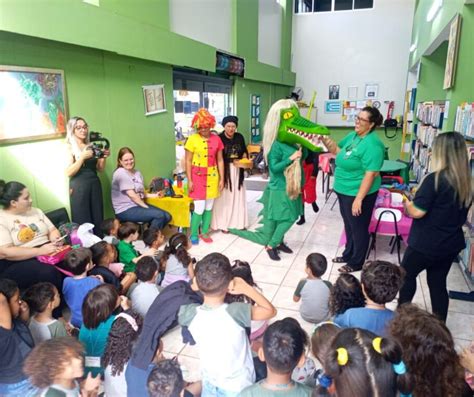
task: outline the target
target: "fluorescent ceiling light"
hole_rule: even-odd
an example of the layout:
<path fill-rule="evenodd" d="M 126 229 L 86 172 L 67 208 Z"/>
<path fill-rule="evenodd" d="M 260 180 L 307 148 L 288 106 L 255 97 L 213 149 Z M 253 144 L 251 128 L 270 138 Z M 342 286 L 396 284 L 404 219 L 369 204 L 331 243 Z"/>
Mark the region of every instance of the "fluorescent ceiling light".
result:
<path fill-rule="evenodd" d="M 409 51 L 412 52 L 414 52 L 416 50 L 417 46 L 415 43 L 413 44 L 412 44 Z"/>
<path fill-rule="evenodd" d="M 444 0 L 434 0 L 432 5 L 428 13 L 426 18 L 427 22 L 431 22 L 434 19 L 442 5 L 443 1 Z"/>

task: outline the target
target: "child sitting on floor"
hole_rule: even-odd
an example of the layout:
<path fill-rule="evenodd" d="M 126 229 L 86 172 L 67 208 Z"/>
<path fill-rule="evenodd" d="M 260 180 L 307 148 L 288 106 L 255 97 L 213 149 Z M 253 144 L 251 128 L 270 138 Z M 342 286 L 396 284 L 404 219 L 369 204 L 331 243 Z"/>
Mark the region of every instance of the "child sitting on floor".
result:
<path fill-rule="evenodd" d="M 117 313 L 122 310 L 127 310 L 131 307 L 127 298 L 118 294 L 116 289 L 111 285 L 107 284 L 103 284 L 91 290 L 87 295 L 84 301 L 83 308 L 84 323 L 81 327 L 79 334 L 79 339 L 83 344 L 85 348 L 85 362 L 86 372 L 91 372 L 94 376 L 98 374 L 103 374 L 104 370 L 101 359 L 104 352 L 110 330 L 115 319 Z"/>
<path fill-rule="evenodd" d="M 377 335 L 384 336 L 387 334 L 387 325 L 392 320 L 394 313 L 385 307 L 386 303 L 391 302 L 396 296 L 400 288 L 403 283 L 404 269 L 390 262 L 378 260 L 366 263 L 362 270 L 361 278 L 362 290 L 366 299 L 365 307 L 348 309 L 342 314 L 338 315 L 334 318 L 334 322 L 342 327 L 349 328 L 360 328 L 371 331 Z"/>
<path fill-rule="evenodd" d="M 321 254 L 317 253 L 313 253 L 307 256 L 305 271 L 308 277 L 300 281 L 294 293 L 293 300 L 296 302 L 302 301 L 300 308 L 300 313 L 303 319 L 309 322 L 316 323 L 326 320 L 329 316 L 329 312 L 328 303 L 331 286 L 331 282 L 320 280 L 327 268 L 327 259 Z"/>
<path fill-rule="evenodd" d="M 87 272 L 92 269 L 93 265 L 92 260 L 92 255 L 90 249 L 81 247 L 70 251 L 66 256 L 64 261 L 67 268 L 74 276 L 65 278 L 63 284 L 63 295 L 65 300 L 71 311 L 71 323 L 74 327 L 79 328 L 81 327 L 83 321 L 82 314 L 82 307 L 86 294 L 95 287 L 101 284 L 101 280 L 99 278 L 91 276 L 87 276 Z"/>
<path fill-rule="evenodd" d="M 28 309 L 24 303 L 20 300 L 20 293 L 17 283 L 9 279 L 0 279 L 0 396 L 21 395 L 33 395 L 34 388 L 31 384 L 22 370 L 24 360 L 27 356 L 34 345 L 34 341 L 28 328 L 22 318 L 28 313 Z"/>
<path fill-rule="evenodd" d="M 305 362 L 305 348 L 308 343 L 308 336 L 295 319 L 291 318 L 285 318 L 285 319 L 277 321 L 268 327 L 263 337 L 263 348 L 260 348 L 258 354 L 260 359 L 266 362 L 267 368 L 267 377 L 261 381 L 248 387 L 241 392 L 240 397 L 247 397 L 272 396 L 281 395 L 287 397 L 310 397 L 312 391 L 309 387 L 300 383 L 291 380 L 291 376 L 294 369 L 298 366 L 303 366 Z"/>
<path fill-rule="evenodd" d="M 104 236 L 103 239 L 106 242 L 115 246 L 119 244 L 119 240 L 117 237 L 118 230 L 120 226 L 120 221 L 116 218 L 109 218 L 104 220 L 101 224 L 101 230 Z"/>
<path fill-rule="evenodd" d="M 276 309 L 266 298 L 240 278 L 232 278 L 232 270 L 228 258 L 219 253 L 213 253 L 206 256 L 197 263 L 195 271 L 195 280 L 204 297 L 203 305 L 195 304 L 181 306 L 178 318 L 181 325 L 187 327 L 198 346 L 203 383 L 203 396 L 221 394 L 236 395 L 255 381 L 255 371 L 249 341 L 245 329 L 251 326 L 250 320 L 268 320 L 276 314 Z M 255 302 L 254 306 L 244 303 L 237 303 L 225 304 L 224 300 L 227 292 L 234 294 L 243 294 Z"/>
<path fill-rule="evenodd" d="M 84 370 L 83 357 L 84 349 L 81 343 L 72 337 L 63 337 L 45 341 L 34 348 L 25 361 L 24 370 L 34 385 L 43 390 L 37 395 L 42 397 L 57 396 L 86 396 L 96 395 L 100 384 L 100 377 L 92 378 L 90 374 L 80 386 L 77 380 L 82 378 L 84 374 Z"/>
<path fill-rule="evenodd" d="M 200 396 L 200 382 L 188 385 L 185 389 L 185 383 L 179 363 L 175 360 L 166 359 L 158 362 L 148 377 L 147 382 L 147 389 L 150 397 L 187 397 Z"/>
<path fill-rule="evenodd" d="M 232 273 L 233 277 L 238 277 L 242 278 L 245 282 L 254 288 L 261 293 L 262 291 L 254 281 L 252 274 L 251 268 L 248 262 L 236 260 L 232 267 Z M 251 320 L 251 330 L 250 339 L 252 342 L 261 337 L 264 333 L 267 327 L 268 321 L 264 320 L 263 321 L 259 321 Z M 225 303 L 240 302 L 248 303 L 252 305 L 255 303 L 245 295 L 237 295 L 229 293 L 226 296 Z M 252 345 L 252 349 L 257 351 L 259 350 Z"/>
<path fill-rule="evenodd" d="M 36 345 L 43 341 L 68 335 L 65 325 L 62 321 L 54 319 L 52 314 L 54 309 L 60 305 L 60 296 L 58 290 L 52 283 L 46 282 L 40 282 L 30 287 L 23 295 L 23 300 L 28 304 L 30 311 L 30 316 L 29 328 Z"/>
<path fill-rule="evenodd" d="M 409 396 L 413 388 L 413 378 L 407 371 L 405 364 L 402 360 L 402 348 L 393 340 L 379 337 L 369 331 L 355 328 L 342 330 L 335 336 L 326 355 L 324 362 L 324 368 L 329 380 L 329 385 L 333 383 L 337 396 L 349 396 L 353 397 L 370 396 L 381 396 L 386 397 Z M 313 397 L 328 396 L 327 387 L 321 384 L 313 391 Z"/>
<path fill-rule="evenodd" d="M 329 300 L 329 310 L 331 316 L 336 316 L 344 313 L 348 309 L 353 308 L 364 307 L 365 303 L 365 299 L 360 282 L 354 275 L 347 273 L 341 273 L 331 289 Z"/>
<path fill-rule="evenodd" d="M 161 261 L 165 270 L 165 275 L 161 285 L 164 287 L 171 284 L 176 281 L 181 280 L 188 281 L 194 277 L 194 271 L 192 259 L 187 251 L 193 246 L 186 235 L 182 233 L 176 233 L 170 238 L 162 256 Z"/>
<path fill-rule="evenodd" d="M 142 239 L 146 246 L 146 248 L 152 248 L 158 250 L 161 245 L 163 245 L 165 239 L 163 234 L 160 229 L 159 229 L 151 227 L 147 229 L 143 232 L 143 234 Z"/>
<path fill-rule="evenodd" d="M 119 293 L 126 293 L 136 279 L 136 275 L 132 272 L 126 273 L 121 272 L 121 276 L 119 278 L 109 267 L 111 264 L 116 262 L 117 253 L 115 247 L 111 244 L 104 241 L 100 241 L 90 247 L 92 255 L 92 260 L 95 265 L 89 272 L 89 275 L 100 275 L 103 279 L 105 283 L 110 284 L 116 287 Z"/>
<path fill-rule="evenodd" d="M 125 222 L 119 227 L 118 234 L 120 241 L 117 246 L 119 253 L 119 261 L 124 264 L 124 270 L 126 273 L 135 271 L 138 260 L 145 256 L 152 256 L 156 255 L 156 249 L 149 248 L 141 255 L 137 252 L 132 243 L 138 240 L 139 232 L 138 225 L 134 223 L 130 222 Z"/>
<path fill-rule="evenodd" d="M 156 263 L 152 257 L 143 257 L 138 262 L 136 266 L 136 272 L 138 283 L 134 284 L 130 289 L 129 296 L 131 301 L 132 309 L 139 313 L 144 318 L 151 305 L 159 293 L 159 288 L 156 284 L 156 279 L 158 275 L 158 271 Z"/>
<path fill-rule="evenodd" d="M 102 359 L 102 363 L 105 368 L 104 387 L 106 396 L 121 397 L 127 397 L 127 385 L 125 377 L 125 373 L 129 359 L 131 357 L 133 345 L 137 339 L 141 331 L 143 323 L 141 316 L 133 310 L 127 310 L 117 315 L 108 336 L 107 344 Z"/>

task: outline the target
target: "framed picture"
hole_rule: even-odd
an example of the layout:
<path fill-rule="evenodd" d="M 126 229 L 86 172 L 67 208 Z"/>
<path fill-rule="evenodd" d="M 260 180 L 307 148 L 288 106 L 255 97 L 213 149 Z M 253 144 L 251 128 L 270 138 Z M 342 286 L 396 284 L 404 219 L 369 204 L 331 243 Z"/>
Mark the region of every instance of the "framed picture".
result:
<path fill-rule="evenodd" d="M 329 88 L 328 96 L 330 100 L 335 100 L 339 99 L 339 94 L 340 86 L 338 85 L 330 85 Z"/>
<path fill-rule="evenodd" d="M 368 83 L 365 86 L 365 99 L 376 99 L 378 96 L 378 84 Z"/>
<path fill-rule="evenodd" d="M 166 110 L 164 84 L 158 85 L 152 85 L 142 86 L 143 90 L 144 101 L 145 107 L 145 115 L 147 116 L 168 111 Z"/>
<path fill-rule="evenodd" d="M 451 22 L 450 27 L 449 40 L 446 63 L 444 79 L 443 89 L 447 89 L 451 88 L 454 84 L 455 78 L 455 73 L 459 40 L 461 25 L 461 17 L 458 13 Z"/>
<path fill-rule="evenodd" d="M 328 114 L 332 113 L 335 114 L 340 114 L 342 110 L 342 106 L 341 101 L 326 101 L 324 102 L 325 106 L 325 110 L 324 112 Z"/>
<path fill-rule="evenodd" d="M 64 137 L 66 133 L 66 125 L 68 117 L 64 75 L 62 70 L 0 65 L 0 144 L 11 143 L 51 138 Z"/>

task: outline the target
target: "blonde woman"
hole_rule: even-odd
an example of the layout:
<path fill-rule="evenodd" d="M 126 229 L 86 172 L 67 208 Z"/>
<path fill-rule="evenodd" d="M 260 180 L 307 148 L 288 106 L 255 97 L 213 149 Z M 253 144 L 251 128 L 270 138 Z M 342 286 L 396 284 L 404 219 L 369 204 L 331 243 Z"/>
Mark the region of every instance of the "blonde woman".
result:
<path fill-rule="evenodd" d="M 449 300 L 446 284 L 446 279 L 452 263 L 458 254 L 466 245 L 461 227 L 466 221 L 468 210 L 472 202 L 472 181 L 465 141 L 462 135 L 456 132 L 446 132 L 436 137 L 433 143 L 432 154 L 432 167 L 433 171 L 424 178 L 417 192 L 413 201 L 406 202 L 406 212 L 414 219 L 408 240 L 408 246 L 402 261 L 402 266 L 406 271 L 405 283 L 400 292 L 399 305 L 411 301 L 416 291 L 416 278 L 423 270 L 427 270 L 427 278 L 433 313 L 446 322 Z"/>
<path fill-rule="evenodd" d="M 90 146 L 89 137 L 89 131 L 87 122 L 82 117 L 72 117 L 67 124 L 67 138 L 69 154 L 69 163 L 65 173 L 70 179 L 70 201 L 72 221 L 79 224 L 89 222 L 95 225 L 94 234 L 101 234 L 100 225 L 103 219 L 103 205 L 101 184 L 97 174 L 105 168 L 106 159 L 111 152 L 105 150 L 102 158 L 96 158 Z"/>

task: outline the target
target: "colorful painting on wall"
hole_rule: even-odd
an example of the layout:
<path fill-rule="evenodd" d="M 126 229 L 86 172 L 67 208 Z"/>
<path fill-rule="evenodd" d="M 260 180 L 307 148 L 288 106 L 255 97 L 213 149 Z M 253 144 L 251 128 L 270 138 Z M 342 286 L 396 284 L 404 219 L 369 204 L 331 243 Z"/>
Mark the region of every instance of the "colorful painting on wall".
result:
<path fill-rule="evenodd" d="M 62 70 L 5 66 L 0 65 L 0 144 L 59 137 L 63 137 L 66 133 L 67 109 L 64 74 Z"/>

